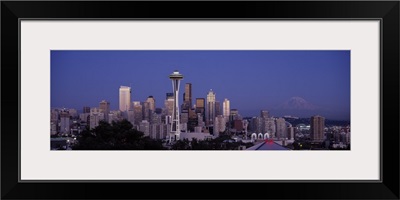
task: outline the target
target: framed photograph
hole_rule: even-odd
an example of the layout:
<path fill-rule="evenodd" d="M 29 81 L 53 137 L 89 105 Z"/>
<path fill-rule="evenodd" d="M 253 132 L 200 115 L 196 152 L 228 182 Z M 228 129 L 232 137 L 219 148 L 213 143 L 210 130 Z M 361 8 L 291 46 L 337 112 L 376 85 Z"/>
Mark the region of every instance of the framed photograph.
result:
<path fill-rule="evenodd" d="M 155 198 L 209 198 L 212 193 L 214 198 L 331 199 L 399 199 L 399 1 L 320 1 L 192 2 L 90 1 L 38 2 L 2 1 L 2 86 L 1 177 L 1 199 L 12 199 Z M 154 193 L 148 193 L 148 186 L 154 186 Z"/>

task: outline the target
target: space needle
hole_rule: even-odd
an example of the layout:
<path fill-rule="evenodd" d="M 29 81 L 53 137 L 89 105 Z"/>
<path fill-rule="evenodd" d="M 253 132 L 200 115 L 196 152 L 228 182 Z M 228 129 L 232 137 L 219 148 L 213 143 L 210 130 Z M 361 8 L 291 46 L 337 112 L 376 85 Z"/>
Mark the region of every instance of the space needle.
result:
<path fill-rule="evenodd" d="M 172 81 L 172 83 L 174 98 L 173 108 L 171 126 L 171 131 L 169 135 L 169 143 L 170 143 L 174 140 L 179 140 L 180 132 L 180 125 L 179 110 L 178 95 L 179 97 L 180 80 L 184 79 L 183 78 L 183 75 L 181 74 L 176 70 L 171 74 L 170 73 L 169 77 Z"/>

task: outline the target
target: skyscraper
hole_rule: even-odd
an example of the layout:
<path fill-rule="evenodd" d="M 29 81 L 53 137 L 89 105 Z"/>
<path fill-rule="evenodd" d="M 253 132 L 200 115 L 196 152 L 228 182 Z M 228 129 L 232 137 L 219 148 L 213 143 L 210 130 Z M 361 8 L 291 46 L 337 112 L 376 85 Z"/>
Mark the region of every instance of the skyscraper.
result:
<path fill-rule="evenodd" d="M 205 105 L 205 99 L 203 98 L 196 98 L 196 105 L 195 103 L 196 107 L 195 112 L 198 113 L 200 113 L 202 116 L 204 121 Z"/>
<path fill-rule="evenodd" d="M 220 131 L 221 132 L 224 132 L 226 128 L 226 123 L 225 119 L 223 115 L 218 115 L 215 119 L 215 123 L 213 129 L 214 136 L 219 136 Z"/>
<path fill-rule="evenodd" d="M 146 102 L 150 103 L 149 104 L 149 108 L 151 111 L 155 111 L 155 100 L 153 96 L 149 96 L 146 100 Z"/>
<path fill-rule="evenodd" d="M 215 120 L 215 108 L 216 94 L 211 90 L 208 92 L 207 97 L 207 102 L 206 113 L 206 125 L 208 126 L 213 125 L 213 121 Z"/>
<path fill-rule="evenodd" d="M 70 132 L 70 116 L 68 111 L 66 110 L 62 110 L 60 113 L 60 133 L 67 134 Z"/>
<path fill-rule="evenodd" d="M 141 104 L 140 101 L 133 101 L 134 117 L 134 121 L 136 125 L 139 125 L 140 121 L 141 123 L 143 119 L 143 109 Z"/>
<path fill-rule="evenodd" d="M 171 127 L 171 131 L 169 139 L 169 142 L 171 142 L 173 137 L 177 140 L 179 140 L 180 132 L 180 128 L 179 109 L 178 99 L 179 93 L 180 82 L 183 78 L 183 75 L 181 74 L 176 70 L 171 74 L 169 76 L 170 80 L 172 81 L 174 97 L 174 102 Z"/>
<path fill-rule="evenodd" d="M 100 112 L 100 109 L 98 108 L 91 108 L 90 113 L 90 129 L 92 129 L 98 126 L 100 121 L 103 120 L 104 120 L 104 113 Z"/>
<path fill-rule="evenodd" d="M 221 110 L 221 103 L 219 101 L 215 101 L 215 116 L 222 115 Z"/>
<path fill-rule="evenodd" d="M 223 116 L 224 116 L 226 120 L 228 120 L 230 115 L 230 102 L 226 97 L 223 103 Z"/>
<path fill-rule="evenodd" d="M 127 86 L 120 86 L 119 93 L 119 107 L 120 111 L 124 112 L 129 110 L 131 106 L 131 88 Z"/>
<path fill-rule="evenodd" d="M 192 107 L 192 84 L 190 83 L 186 83 L 185 85 L 184 100 L 183 105 L 183 109 L 188 110 Z"/>
<path fill-rule="evenodd" d="M 275 120 L 276 124 L 276 137 L 279 138 L 287 138 L 287 129 L 286 122 L 284 118 L 279 118 Z"/>
<path fill-rule="evenodd" d="M 325 118 L 321 116 L 317 115 L 316 116 L 312 116 L 310 122 L 310 132 L 311 140 L 315 142 L 321 142 L 325 139 L 324 138 Z"/>
<path fill-rule="evenodd" d="M 145 120 L 149 122 L 150 122 L 151 116 L 150 103 L 146 101 L 147 102 L 142 102 L 142 108 L 143 108 L 142 112 L 143 120 Z"/>
<path fill-rule="evenodd" d="M 110 103 L 104 100 L 103 100 L 99 103 L 99 107 L 100 113 L 101 111 L 104 115 L 105 120 L 108 121 L 108 115 L 110 111 Z"/>

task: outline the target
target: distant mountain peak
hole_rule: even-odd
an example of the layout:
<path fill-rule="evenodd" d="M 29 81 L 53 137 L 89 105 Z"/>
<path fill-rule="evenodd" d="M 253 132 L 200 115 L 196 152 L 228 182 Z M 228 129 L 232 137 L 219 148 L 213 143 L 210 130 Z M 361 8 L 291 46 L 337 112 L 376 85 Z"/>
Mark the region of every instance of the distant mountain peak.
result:
<path fill-rule="evenodd" d="M 296 97 L 292 97 L 286 101 L 278 107 L 279 109 L 288 110 L 314 110 L 318 108 L 318 107 L 308 102 L 303 98 L 302 97 L 294 96 Z"/>

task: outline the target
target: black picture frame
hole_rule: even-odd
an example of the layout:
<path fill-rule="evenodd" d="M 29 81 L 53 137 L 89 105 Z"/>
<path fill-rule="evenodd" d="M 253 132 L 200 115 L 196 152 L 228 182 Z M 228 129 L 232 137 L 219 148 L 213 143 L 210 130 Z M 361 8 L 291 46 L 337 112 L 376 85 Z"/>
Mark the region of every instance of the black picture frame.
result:
<path fill-rule="evenodd" d="M 191 199 L 195 198 L 242 199 L 260 198 L 265 199 L 399 199 L 399 23 L 399 1 L 254 1 L 250 2 L 234 1 L 199 1 L 195 2 L 185 1 L 114 1 L 1 1 L 1 8 L 1 106 L 1 199 L 119 199 L 123 198 L 134 199 Z M 346 183 L 338 182 L 325 183 L 317 182 L 211 182 L 207 181 L 163 182 L 143 182 L 139 183 L 125 182 L 109 182 L 105 183 L 87 182 L 61 182 L 55 183 L 19 182 L 18 162 L 19 152 L 18 132 L 20 129 L 18 121 L 21 109 L 18 78 L 19 56 L 19 22 L 21 18 L 28 19 L 48 18 L 59 19 L 79 19 L 118 18 L 151 19 L 155 18 L 194 19 L 335 19 L 343 20 L 350 19 L 381 19 L 381 60 L 381 128 L 382 136 L 381 140 L 382 152 L 381 162 L 382 170 L 382 181 L 374 182 L 363 181 Z M 148 193 L 146 189 L 154 188 L 154 192 Z"/>

